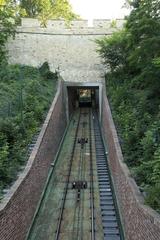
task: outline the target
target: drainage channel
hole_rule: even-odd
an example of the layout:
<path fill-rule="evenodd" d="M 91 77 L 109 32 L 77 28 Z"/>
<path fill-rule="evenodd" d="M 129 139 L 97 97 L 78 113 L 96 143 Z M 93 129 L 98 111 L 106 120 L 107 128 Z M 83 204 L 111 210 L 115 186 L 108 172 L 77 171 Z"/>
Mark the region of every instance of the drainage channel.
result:
<path fill-rule="evenodd" d="M 107 157 L 106 156 L 102 138 L 101 135 L 98 119 L 96 113 L 94 113 L 94 127 L 95 137 L 96 155 L 97 169 L 99 186 L 100 200 L 101 214 L 102 218 L 102 222 L 104 234 L 104 240 L 121 240 L 123 239 L 121 235 L 120 228 L 117 211 L 115 207 L 115 204 L 112 190 L 111 185 L 111 183 L 107 161 Z"/>

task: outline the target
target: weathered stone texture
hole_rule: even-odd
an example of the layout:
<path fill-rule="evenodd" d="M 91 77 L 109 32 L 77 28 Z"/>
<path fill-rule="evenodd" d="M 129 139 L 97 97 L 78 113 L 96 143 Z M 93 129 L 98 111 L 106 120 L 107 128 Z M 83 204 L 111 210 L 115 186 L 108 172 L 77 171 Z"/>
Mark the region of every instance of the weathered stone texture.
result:
<path fill-rule="evenodd" d="M 122 27 L 124 20 L 117 20 L 117 28 L 112 28 L 110 20 L 94 20 L 93 27 L 88 27 L 86 20 L 78 21 L 73 21 L 68 28 L 64 21 L 48 21 L 47 28 L 42 28 L 39 21 L 35 19 L 22 19 L 22 26 L 18 27 L 15 40 L 11 40 L 8 44 L 10 63 L 18 63 L 35 66 L 40 66 L 44 61 L 48 61 L 52 70 L 59 69 L 60 73 L 66 82 L 82 82 L 82 85 L 88 82 L 94 83 L 103 81 L 104 71 L 99 57 L 96 51 L 96 45 L 94 40 L 100 37 L 111 34 L 118 29 Z M 12 188 L 10 192 L 10 195 L 6 196 L 5 203 L 0 205 L 0 240 L 23 240 L 32 218 L 46 178 L 50 164 L 57 150 L 60 139 L 66 125 L 66 110 L 62 91 L 60 91 L 55 100 L 43 128 L 34 152 L 33 152 L 24 172 Z M 144 206 L 144 201 L 134 181 L 130 176 L 129 170 L 124 163 L 115 128 L 107 99 L 104 92 L 102 104 L 102 123 L 103 131 L 107 141 L 109 154 L 109 162 L 123 225 L 125 232 L 126 240 L 160 240 L 160 216 L 148 207 Z M 70 114 L 75 106 L 69 105 Z M 74 99 L 74 95 L 70 97 Z"/>
<path fill-rule="evenodd" d="M 96 47 L 95 39 L 99 38 L 105 35 L 109 35 L 123 27 L 124 20 L 117 20 L 117 28 L 113 28 L 110 20 L 94 20 L 93 27 L 88 27 L 86 20 L 82 20 L 72 21 L 68 27 L 64 21 L 48 21 L 46 28 L 40 27 L 40 22 L 36 19 L 26 19 L 28 18 L 22 20 L 22 25 L 17 28 L 17 32 L 15 40 L 11 40 L 8 44 L 9 54 L 9 59 L 10 63 L 21 63 L 26 65 L 39 66 L 45 61 L 48 61 L 52 70 L 59 69 L 61 75 L 65 81 L 89 82 L 100 81 L 104 75 L 104 69 L 99 56 L 96 51 L 97 45 Z"/>
<path fill-rule="evenodd" d="M 119 207 L 122 223 L 125 233 L 126 240 L 160 240 L 160 215 L 150 208 L 144 205 L 144 200 L 134 180 L 130 177 L 130 173 L 126 165 L 123 161 L 123 158 L 117 135 L 116 131 L 112 117 L 108 101 L 104 93 L 103 103 L 102 124 L 102 130 L 104 133 L 107 142 L 109 158 L 108 158 L 113 180 L 114 185 Z"/>
<path fill-rule="evenodd" d="M 54 100 L 47 117 L 43 126 L 35 147 L 23 172 L 18 179 L 11 188 L 7 195 L 4 199 L 0 205 L 0 240 L 24 240 L 27 232 L 30 225 L 38 203 L 45 182 L 48 174 L 48 171 L 57 151 L 60 141 L 65 129 L 66 125 L 65 106 L 63 97 L 62 86 L 59 86 L 59 89 Z"/>

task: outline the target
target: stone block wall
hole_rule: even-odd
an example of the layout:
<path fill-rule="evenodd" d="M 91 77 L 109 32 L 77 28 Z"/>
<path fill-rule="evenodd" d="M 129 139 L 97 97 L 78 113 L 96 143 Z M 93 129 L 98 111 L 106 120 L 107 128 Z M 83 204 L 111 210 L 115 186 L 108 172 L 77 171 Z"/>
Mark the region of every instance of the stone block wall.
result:
<path fill-rule="evenodd" d="M 43 62 L 48 61 L 51 69 L 53 71 L 57 69 L 65 81 L 76 82 L 100 82 L 105 71 L 98 53 L 96 51 L 97 47 L 95 40 L 106 35 L 110 35 L 119 29 L 123 27 L 124 20 L 117 20 L 117 27 L 112 27 L 111 20 L 94 20 L 93 27 L 88 27 L 87 20 L 79 20 L 73 21 L 68 25 L 63 20 L 49 20 L 47 23 L 46 28 L 42 27 L 39 21 L 36 19 L 23 18 L 20 26 L 17 27 L 17 33 L 14 40 L 12 39 L 8 42 L 9 58 L 9 62 L 12 64 L 18 63 L 26 65 L 36 66 L 40 66 Z"/>
<path fill-rule="evenodd" d="M 160 215 L 150 208 L 144 205 L 144 200 L 133 178 L 131 178 L 129 170 L 124 162 L 116 131 L 112 117 L 108 101 L 104 92 L 103 104 L 102 109 L 103 109 L 102 118 L 102 130 L 104 134 L 107 143 L 108 149 L 108 159 L 111 172 L 116 195 L 117 196 L 118 204 L 122 221 L 122 225 L 124 229 L 125 237 L 126 240 L 160 240 Z"/>
<path fill-rule="evenodd" d="M 47 177 L 51 162 L 53 161 L 66 126 L 66 114 L 63 94 L 62 87 L 62 83 L 59 83 L 58 90 L 50 109 L 39 136 L 36 144 L 32 152 L 24 171 L 23 171 L 6 196 L 3 200 L 0 205 L 0 240 L 24 240 L 30 225 L 36 209 L 42 191 Z"/>
<path fill-rule="evenodd" d="M 29 31 L 29 30 L 36 33 L 39 32 L 53 33 L 55 34 L 59 33 L 60 34 L 93 34 L 99 35 L 97 34 L 105 35 L 109 35 L 116 31 L 116 28 L 120 29 L 123 27 L 125 20 L 123 19 L 118 19 L 114 20 L 114 27 L 112 23 L 113 21 L 109 19 L 94 19 L 93 21 L 93 25 L 89 26 L 88 20 L 74 20 L 68 23 L 67 23 L 63 20 L 48 20 L 45 27 L 42 26 L 40 21 L 38 19 L 30 18 L 22 18 L 21 22 L 21 26 L 17 27 L 17 31 L 23 31 L 21 32 Z"/>

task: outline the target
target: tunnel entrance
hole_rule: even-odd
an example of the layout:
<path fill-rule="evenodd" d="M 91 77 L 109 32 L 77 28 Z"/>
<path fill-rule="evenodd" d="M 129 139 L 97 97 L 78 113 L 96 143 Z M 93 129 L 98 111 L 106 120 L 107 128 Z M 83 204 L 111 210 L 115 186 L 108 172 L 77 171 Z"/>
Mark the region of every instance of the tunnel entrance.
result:
<path fill-rule="evenodd" d="M 86 107 L 90 107 L 96 109 L 98 112 L 99 106 L 99 88 L 95 87 L 69 87 L 67 88 L 68 98 L 68 105 L 69 115 L 71 115 L 76 108 Z"/>
<path fill-rule="evenodd" d="M 94 97 L 95 93 L 93 89 L 79 89 L 77 90 L 78 98 L 78 103 L 79 107 L 95 107 L 95 101 Z"/>
<path fill-rule="evenodd" d="M 77 108 L 88 107 L 89 107 L 96 110 L 98 113 L 100 117 L 101 113 L 101 107 L 102 89 L 102 85 L 98 83 L 74 83 L 67 83 L 66 86 L 66 91 L 67 107 L 66 105 L 67 113 L 67 118 L 70 119 L 70 118 L 73 113 Z"/>

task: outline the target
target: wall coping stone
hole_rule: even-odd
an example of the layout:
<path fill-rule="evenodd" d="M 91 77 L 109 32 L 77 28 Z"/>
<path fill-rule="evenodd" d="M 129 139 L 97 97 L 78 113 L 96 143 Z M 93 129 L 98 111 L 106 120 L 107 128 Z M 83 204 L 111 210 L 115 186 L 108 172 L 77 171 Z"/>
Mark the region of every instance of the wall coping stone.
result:
<path fill-rule="evenodd" d="M 125 21 L 124 19 L 115 19 L 116 25 L 114 28 L 112 25 L 113 20 L 109 19 L 94 19 L 93 22 L 93 26 L 89 26 L 88 24 L 88 20 L 75 20 L 71 21 L 68 25 L 64 20 L 48 20 L 46 24 L 46 27 L 42 27 L 40 22 L 38 19 L 28 18 L 22 18 L 21 21 L 21 25 L 17 27 L 17 33 L 22 33 L 43 34 L 56 34 L 65 35 L 67 34 L 72 35 L 77 34 L 82 35 L 86 35 L 90 34 L 95 35 L 110 35 L 114 32 L 123 28 Z"/>

